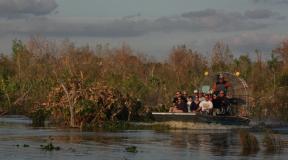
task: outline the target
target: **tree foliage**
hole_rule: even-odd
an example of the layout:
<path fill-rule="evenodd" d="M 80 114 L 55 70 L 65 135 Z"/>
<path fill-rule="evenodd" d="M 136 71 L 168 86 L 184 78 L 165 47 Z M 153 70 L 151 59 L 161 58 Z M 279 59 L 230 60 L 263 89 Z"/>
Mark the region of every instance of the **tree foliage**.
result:
<path fill-rule="evenodd" d="M 283 41 L 278 48 L 274 49 L 269 60 L 265 61 L 261 58 L 262 53 L 256 50 L 254 54 L 257 55 L 257 60 L 251 59 L 248 55 L 244 55 L 234 58 L 229 46 L 221 42 L 217 42 L 213 48 L 209 56 L 205 56 L 201 53 L 184 45 L 174 47 L 171 51 L 167 59 L 162 61 L 157 61 L 136 52 L 127 45 L 117 48 L 110 48 L 108 44 L 102 45 L 97 45 L 94 50 L 88 46 L 76 47 L 73 43 L 66 41 L 58 44 L 36 37 L 25 43 L 18 40 L 13 40 L 12 52 L 11 56 L 4 55 L 0 55 L 0 112 L 4 111 L 12 113 L 30 113 L 35 105 L 41 106 L 46 103 L 50 97 L 56 102 L 68 93 L 62 92 L 49 97 L 57 88 L 62 85 L 67 86 L 72 80 L 76 79 L 81 82 L 82 87 L 93 86 L 96 84 L 104 84 L 109 87 L 116 89 L 123 95 L 132 97 L 136 100 L 140 101 L 156 110 L 158 105 L 167 110 L 171 104 L 171 98 L 177 90 L 186 90 L 189 94 L 200 85 L 204 77 L 204 71 L 214 72 L 225 71 L 233 72 L 238 71 L 242 74 L 239 75 L 248 82 L 252 102 L 250 107 L 251 115 L 263 115 L 267 116 L 264 111 L 269 107 L 275 107 L 269 116 L 274 116 L 281 117 L 288 112 L 285 108 L 287 108 L 288 64 L 288 41 Z M 77 114 L 82 115 L 98 108 L 88 108 L 97 104 L 93 101 L 80 98 L 75 104 Z M 69 110 L 59 108 L 60 112 L 69 113 Z M 70 95 L 71 88 L 68 87 L 67 90 Z"/>

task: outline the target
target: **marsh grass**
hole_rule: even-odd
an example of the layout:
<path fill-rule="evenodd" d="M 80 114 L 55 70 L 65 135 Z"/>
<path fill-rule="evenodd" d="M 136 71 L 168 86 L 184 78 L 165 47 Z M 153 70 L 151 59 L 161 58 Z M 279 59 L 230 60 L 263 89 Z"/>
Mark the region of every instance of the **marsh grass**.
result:
<path fill-rule="evenodd" d="M 126 152 L 135 153 L 139 152 L 138 151 L 136 146 L 129 146 L 125 148 Z"/>
<path fill-rule="evenodd" d="M 88 46 L 76 47 L 76 45 L 68 41 L 56 44 L 39 37 L 33 37 L 25 43 L 19 40 L 14 40 L 11 54 L 0 54 L 0 112 L 10 114 L 15 113 L 29 115 L 32 111 L 35 104 L 47 104 L 43 108 L 48 110 L 55 107 L 51 114 L 55 121 L 73 127 L 79 127 L 81 123 L 90 123 L 98 112 L 99 104 L 94 103 L 100 96 L 93 88 L 96 84 L 117 90 L 120 94 L 115 97 L 113 92 L 111 97 L 105 101 L 106 108 L 97 116 L 97 120 L 126 120 L 143 119 L 137 115 L 134 109 L 138 109 L 143 113 L 147 113 L 144 109 L 149 108 L 154 111 L 168 111 L 171 104 L 171 99 L 177 90 L 186 90 L 190 94 L 205 80 L 204 71 L 209 71 L 211 74 L 224 71 L 233 73 L 237 70 L 242 78 L 249 84 L 250 102 L 247 111 L 251 117 L 259 117 L 263 118 L 272 117 L 287 120 L 288 108 L 287 80 L 288 74 L 288 41 L 282 42 L 273 52 L 274 56 L 265 61 L 260 58 L 262 53 L 254 51 L 258 58 L 254 60 L 247 55 L 243 55 L 235 58 L 228 46 L 222 43 L 216 43 L 210 55 L 206 56 L 199 52 L 184 45 L 175 47 L 170 52 L 166 59 L 159 61 L 147 56 L 136 52 L 126 45 L 116 48 L 112 48 L 107 45 L 97 45 L 94 50 Z M 35 124 L 43 124 L 41 119 L 46 116 L 35 117 Z M 110 114 L 111 110 L 118 110 L 120 114 Z M 130 108 L 121 110 L 122 105 L 130 105 Z M 265 112 L 271 106 L 276 106 L 271 112 Z M 124 97 L 129 97 L 127 101 L 122 101 Z M 104 92 L 104 96 L 111 95 L 110 93 Z M 141 106 L 137 102 L 142 102 Z"/>
<path fill-rule="evenodd" d="M 45 125 L 45 120 L 47 120 L 49 116 L 50 115 L 48 111 L 42 108 L 40 108 L 32 112 L 31 116 L 32 120 L 32 126 L 35 127 L 44 127 Z"/>
<path fill-rule="evenodd" d="M 259 145 L 259 143 L 257 139 L 253 134 L 249 133 L 249 131 L 242 129 L 239 132 L 240 139 L 240 143 L 242 147 L 242 154 L 245 155 L 254 154 L 258 152 L 260 148 Z"/>
<path fill-rule="evenodd" d="M 284 144 L 283 140 L 276 134 L 275 134 L 271 131 L 266 131 L 262 141 L 265 148 L 266 153 L 273 153 L 282 151 L 285 145 Z"/>

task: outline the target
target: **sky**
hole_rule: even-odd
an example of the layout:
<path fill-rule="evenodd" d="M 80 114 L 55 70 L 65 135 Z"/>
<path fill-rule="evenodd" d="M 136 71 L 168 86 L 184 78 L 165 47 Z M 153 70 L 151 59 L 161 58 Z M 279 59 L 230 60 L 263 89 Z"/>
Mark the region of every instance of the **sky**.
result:
<path fill-rule="evenodd" d="M 186 44 L 186 46 L 204 54 L 209 54 L 217 41 L 221 41 L 228 45 L 235 56 L 248 53 L 253 54 L 256 48 L 265 54 L 270 55 L 272 49 L 278 47 L 281 41 L 288 38 L 287 26 L 288 24 L 288 0 L 80 0 L 0 0 L 0 52 L 10 54 L 11 50 L 12 39 L 18 39 L 26 41 L 33 36 L 41 36 L 52 41 L 58 41 L 69 40 L 80 46 L 89 44 L 92 48 L 98 44 L 108 44 L 112 47 L 118 47 L 124 44 L 128 45 L 135 51 L 158 58 L 167 57 L 174 46 Z"/>

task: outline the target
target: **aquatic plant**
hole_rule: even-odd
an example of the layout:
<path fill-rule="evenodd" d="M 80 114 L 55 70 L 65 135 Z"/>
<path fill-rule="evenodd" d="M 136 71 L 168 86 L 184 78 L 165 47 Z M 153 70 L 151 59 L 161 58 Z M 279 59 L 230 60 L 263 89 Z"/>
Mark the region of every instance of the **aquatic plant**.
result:
<path fill-rule="evenodd" d="M 22 147 L 26 148 L 31 146 L 27 144 L 23 144 Z M 20 144 L 17 144 L 16 147 L 19 148 L 20 146 Z"/>
<path fill-rule="evenodd" d="M 31 146 L 27 144 L 24 144 L 23 146 L 24 148 L 29 147 Z"/>
<path fill-rule="evenodd" d="M 56 151 L 60 150 L 60 147 L 58 146 L 54 146 L 52 142 L 49 143 L 45 145 L 40 145 L 41 149 L 47 151 L 51 151 L 56 150 Z"/>
<path fill-rule="evenodd" d="M 46 121 L 50 114 L 45 108 L 38 108 L 34 110 L 33 111 L 31 114 L 32 122 L 32 126 L 37 127 L 44 127 L 45 125 L 45 119 Z"/>
<path fill-rule="evenodd" d="M 129 146 L 125 148 L 126 152 L 135 153 L 139 152 L 138 151 L 136 146 Z"/>

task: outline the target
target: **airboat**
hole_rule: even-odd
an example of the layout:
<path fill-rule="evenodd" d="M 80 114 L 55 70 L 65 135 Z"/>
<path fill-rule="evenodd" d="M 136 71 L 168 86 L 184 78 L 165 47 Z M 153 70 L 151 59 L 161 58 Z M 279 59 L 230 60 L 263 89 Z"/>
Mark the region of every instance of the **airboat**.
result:
<path fill-rule="evenodd" d="M 230 97 L 229 99 L 230 103 L 229 106 L 231 110 L 229 115 L 203 115 L 199 113 L 190 112 L 186 113 L 182 113 L 160 112 L 152 112 L 153 117 L 156 122 L 165 122 L 174 121 L 199 123 L 229 125 L 249 125 L 250 119 L 242 115 L 241 110 L 245 110 L 249 104 L 248 86 L 245 80 L 239 77 L 239 72 L 234 74 L 229 72 L 220 72 L 209 76 L 207 73 L 198 91 L 202 91 L 204 93 L 208 93 L 211 88 L 212 83 L 216 81 L 217 75 L 222 74 L 227 82 L 228 81 L 231 85 L 228 89 L 227 93 Z"/>

